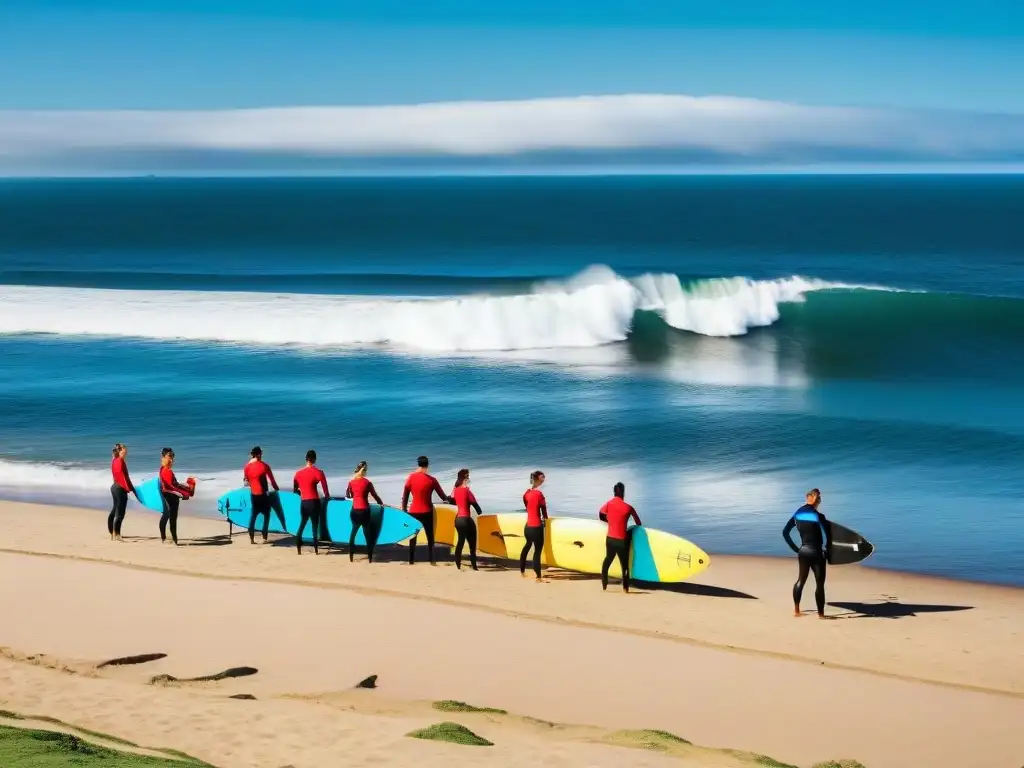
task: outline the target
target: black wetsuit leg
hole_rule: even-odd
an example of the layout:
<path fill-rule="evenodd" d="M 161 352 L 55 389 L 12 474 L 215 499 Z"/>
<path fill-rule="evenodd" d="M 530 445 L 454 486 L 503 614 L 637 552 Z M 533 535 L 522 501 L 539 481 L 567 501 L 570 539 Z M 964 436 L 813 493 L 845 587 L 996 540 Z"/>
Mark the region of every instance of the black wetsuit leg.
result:
<path fill-rule="evenodd" d="M 319 528 L 321 509 L 321 503 L 319 499 L 310 499 L 308 500 L 302 500 L 300 504 L 300 525 L 296 537 L 297 552 L 301 555 L 302 537 L 307 522 L 311 522 L 311 529 L 313 541 L 314 552 L 318 554 Z"/>
<path fill-rule="evenodd" d="M 269 495 L 263 494 L 257 495 L 252 493 L 251 498 L 251 513 L 249 527 L 248 531 L 251 542 L 254 542 L 256 520 L 259 515 L 263 515 L 263 520 L 262 536 L 264 541 L 268 540 L 269 518 L 271 507 Z"/>
<path fill-rule="evenodd" d="M 370 520 L 370 509 L 358 510 L 352 509 L 350 513 L 350 518 L 352 526 L 349 539 L 349 552 L 350 562 L 354 561 L 354 555 L 355 543 L 358 531 L 362 528 L 368 543 L 368 551 L 370 548 L 371 533 L 369 524 Z"/>
<path fill-rule="evenodd" d="M 425 532 L 428 549 L 429 560 L 431 564 L 435 564 L 434 547 L 434 513 L 432 509 L 430 512 L 417 514 L 410 513 L 413 518 L 420 522 L 423 527 L 423 532 Z M 409 560 L 410 564 L 414 564 L 415 560 L 415 552 L 419 534 L 417 533 L 412 539 L 410 546 L 410 556 Z"/>
<path fill-rule="evenodd" d="M 799 611 L 803 589 L 809 575 L 813 572 L 815 580 L 815 599 L 818 615 L 824 615 L 825 601 L 825 585 L 827 566 L 826 560 L 820 555 L 798 554 L 798 579 L 793 588 L 793 597 L 795 609 Z"/>
<path fill-rule="evenodd" d="M 520 560 L 520 567 L 521 573 L 525 573 L 528 554 L 532 546 L 533 549 L 533 569 L 538 579 L 541 579 L 541 560 L 544 544 L 544 525 L 539 526 L 526 526 L 524 529 L 524 536 L 526 543 L 521 553 Z"/>
<path fill-rule="evenodd" d="M 126 511 L 128 497 L 128 493 L 119 484 L 115 483 L 111 487 L 112 500 L 113 502 L 111 512 L 108 518 L 108 532 L 112 535 L 120 535 L 121 527 Z"/>
<path fill-rule="evenodd" d="M 461 569 L 461 559 L 464 547 L 468 542 L 471 566 L 473 570 L 478 570 L 476 554 L 477 544 L 477 530 L 475 522 L 470 516 L 457 517 L 455 521 L 455 527 L 458 538 L 456 547 L 455 556 L 456 567 Z"/>
<path fill-rule="evenodd" d="M 178 544 L 177 533 L 177 520 L 180 497 L 175 494 L 169 493 L 163 493 L 164 511 L 161 517 L 159 525 L 160 534 L 162 542 L 166 540 L 166 529 L 169 522 L 172 541 L 177 545 Z"/>
<path fill-rule="evenodd" d="M 606 556 L 602 565 L 601 579 L 603 589 L 607 589 L 608 577 L 608 572 L 616 556 L 619 560 L 622 573 L 622 580 L 624 591 L 628 592 L 629 588 L 628 554 L 629 542 L 625 539 L 619 539 L 608 537 L 606 539 Z"/>

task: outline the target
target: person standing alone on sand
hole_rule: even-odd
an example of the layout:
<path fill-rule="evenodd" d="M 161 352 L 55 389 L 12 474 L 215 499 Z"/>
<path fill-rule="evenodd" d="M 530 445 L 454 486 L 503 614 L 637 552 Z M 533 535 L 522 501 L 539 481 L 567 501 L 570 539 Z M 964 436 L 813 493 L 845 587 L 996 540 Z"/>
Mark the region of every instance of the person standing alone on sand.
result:
<path fill-rule="evenodd" d="M 329 498 L 329 491 L 326 477 L 321 469 L 315 466 L 317 455 L 314 450 L 308 450 L 305 456 L 306 466 L 295 473 L 293 480 L 293 492 L 300 495 L 300 524 L 296 537 L 297 553 L 301 555 L 302 536 L 307 522 L 311 522 L 312 526 L 314 553 L 318 555 L 318 546 L 321 528 L 320 523 L 322 515 L 326 514 L 326 505 Z M 317 488 L 318 484 L 323 492 L 324 498 L 322 502 Z M 252 527 L 250 527 L 250 535 L 252 538 Z"/>
<path fill-rule="evenodd" d="M 825 583 L 827 567 L 827 554 L 831 545 L 830 535 L 826 519 L 818 510 L 821 500 L 820 490 L 816 488 L 806 492 L 806 503 L 797 510 L 784 527 L 783 536 L 789 546 L 798 556 L 798 578 L 793 588 L 794 614 L 797 618 L 801 615 L 800 606 L 803 589 L 810 572 L 813 571 L 815 579 L 815 600 L 819 618 L 825 619 Z M 801 535 L 801 545 L 797 547 L 790 536 L 795 526 Z"/>
<path fill-rule="evenodd" d="M 437 480 L 427 472 L 429 460 L 425 455 L 417 458 L 417 468 L 408 477 L 404 487 L 402 499 L 402 511 L 407 512 L 422 524 L 426 535 L 430 565 L 436 565 L 434 555 L 434 510 L 432 498 L 434 493 L 443 501 L 450 502 Z M 418 537 L 418 533 L 411 538 L 409 562 L 411 566 L 415 563 L 415 554 Z M 412 499 L 411 508 L 409 504 L 410 495 Z"/>
<path fill-rule="evenodd" d="M 599 511 L 599 518 L 608 524 L 606 543 L 606 556 L 602 566 L 601 578 L 603 591 L 607 589 L 609 568 L 617 556 L 621 565 L 623 591 L 628 593 L 630 584 L 629 567 L 629 549 L 632 530 L 627 531 L 627 525 L 631 517 L 638 525 L 643 525 L 635 509 L 624 501 L 624 484 L 618 481 L 613 488 L 613 498 L 604 504 Z"/>
<path fill-rule="evenodd" d="M 354 550 L 357 533 L 361 527 L 367 542 L 368 562 L 372 563 L 374 549 L 379 532 L 375 528 L 371 521 L 371 511 L 369 503 L 369 497 L 373 497 L 377 504 L 383 507 L 383 503 L 372 483 L 366 476 L 368 465 L 366 461 L 360 461 L 355 469 L 353 477 L 349 482 L 346 491 L 346 497 L 352 499 L 352 506 L 350 516 L 352 526 L 349 541 L 349 550 L 350 562 L 354 562 Z"/>
<path fill-rule="evenodd" d="M 262 540 L 265 544 L 268 540 L 269 520 L 271 509 L 270 489 L 267 482 L 273 486 L 274 491 L 278 491 L 279 487 L 270 466 L 262 461 L 262 451 L 260 446 L 255 446 L 250 453 L 250 459 L 243 471 L 243 483 L 250 488 L 251 496 L 251 516 L 248 530 L 251 544 L 255 544 L 255 523 L 258 515 L 263 514 Z"/>
<path fill-rule="evenodd" d="M 537 582 L 543 582 L 541 571 L 541 559 L 544 546 L 545 530 L 544 525 L 548 518 L 546 499 L 540 489 L 546 479 L 544 473 L 538 470 L 530 474 L 531 488 L 524 493 L 523 500 L 526 509 L 527 519 L 524 531 L 525 544 L 520 554 L 520 567 L 521 575 L 525 576 L 527 557 L 532 546 L 533 548 L 533 568 Z"/>
<path fill-rule="evenodd" d="M 172 541 L 176 547 L 178 545 L 177 530 L 177 518 L 180 501 L 191 497 L 194 491 L 194 483 L 191 479 L 188 485 L 178 483 L 172 467 L 176 458 L 173 449 L 166 447 L 161 450 L 161 468 L 158 474 L 160 489 L 163 499 L 164 510 L 159 523 L 159 530 L 162 543 L 166 541 L 166 529 L 169 522 Z"/>
<path fill-rule="evenodd" d="M 461 559 L 464 546 L 468 541 L 471 567 L 473 571 L 478 571 L 477 560 L 477 528 L 472 516 L 472 508 L 478 515 L 482 514 L 482 510 L 470 488 L 469 469 L 464 468 L 459 470 L 454 488 L 451 495 L 457 508 L 457 512 L 454 524 L 457 535 L 457 541 L 455 551 L 455 562 L 457 569 L 461 570 Z"/>
<path fill-rule="evenodd" d="M 112 449 L 113 457 L 111 467 L 113 482 L 111 489 L 113 504 L 107 523 L 110 536 L 112 540 L 121 541 L 121 528 L 126 512 L 128 493 L 132 493 L 139 500 L 138 494 L 129 476 L 126 460 L 128 447 L 118 442 Z"/>

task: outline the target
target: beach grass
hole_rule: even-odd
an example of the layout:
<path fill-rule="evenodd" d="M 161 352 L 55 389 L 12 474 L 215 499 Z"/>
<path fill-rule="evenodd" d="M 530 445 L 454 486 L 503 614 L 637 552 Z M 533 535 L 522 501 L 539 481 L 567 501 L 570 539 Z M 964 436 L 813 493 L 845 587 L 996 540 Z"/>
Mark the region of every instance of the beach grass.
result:
<path fill-rule="evenodd" d="M 7 766 L 25 765 L 34 768 L 64 768 L 71 765 L 87 768 L 94 766 L 98 768 L 213 768 L 207 764 L 183 754 L 179 757 L 158 757 L 121 752 L 87 742 L 74 735 L 53 731 L 0 726 L 0 765 Z M 105 739 L 109 737 L 97 735 Z"/>
<path fill-rule="evenodd" d="M 479 707 L 455 700 L 442 700 L 433 702 L 432 707 L 437 710 L 444 712 L 490 714 L 506 715 L 509 713 L 505 710 L 486 707 Z"/>
<path fill-rule="evenodd" d="M 606 740 L 612 743 L 620 745 L 646 749 L 662 752 L 669 752 L 676 748 L 690 746 L 691 742 L 667 731 L 652 729 L 643 729 L 639 730 L 620 730 L 609 735 Z"/>
<path fill-rule="evenodd" d="M 442 722 L 408 733 L 408 737 L 427 740 L 439 741 L 462 745 L 481 746 L 493 746 L 493 743 L 477 735 L 461 724 L 450 722 Z"/>
<path fill-rule="evenodd" d="M 848 759 L 837 759 L 815 764 L 812 768 L 866 768 L 863 764 L 856 760 Z"/>

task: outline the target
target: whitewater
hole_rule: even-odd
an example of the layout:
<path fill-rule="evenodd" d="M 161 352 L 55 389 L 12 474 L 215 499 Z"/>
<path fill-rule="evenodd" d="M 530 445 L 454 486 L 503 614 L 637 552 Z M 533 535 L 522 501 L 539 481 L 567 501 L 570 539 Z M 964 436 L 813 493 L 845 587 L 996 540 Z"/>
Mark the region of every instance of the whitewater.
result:
<path fill-rule="evenodd" d="M 672 328 L 706 336 L 737 336 L 778 321 L 780 304 L 802 301 L 808 292 L 825 290 L 887 289 L 830 282 L 797 276 L 772 280 L 754 280 L 743 277 L 709 279 L 684 284 L 677 275 L 660 273 L 626 278 L 603 266 L 592 266 L 566 281 L 539 283 L 529 292 L 516 295 L 474 295 L 459 297 L 355 296 L 249 292 L 163 291 L 17 286 L 0 286 L 0 335 L 45 334 L 324 347 L 390 346 L 425 352 L 480 352 L 596 347 L 626 340 L 637 311 L 655 312 Z"/>

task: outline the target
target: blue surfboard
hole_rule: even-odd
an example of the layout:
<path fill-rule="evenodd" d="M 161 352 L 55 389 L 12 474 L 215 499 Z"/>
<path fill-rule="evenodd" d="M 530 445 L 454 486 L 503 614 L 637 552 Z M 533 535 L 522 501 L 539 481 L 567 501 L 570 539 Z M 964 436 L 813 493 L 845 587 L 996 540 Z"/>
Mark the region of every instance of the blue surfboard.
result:
<path fill-rule="evenodd" d="M 217 502 L 218 512 L 233 524 L 244 529 L 248 528 L 250 521 L 252 508 L 251 501 L 251 493 L 249 487 L 241 487 L 228 492 L 219 497 Z M 298 495 L 292 492 L 282 491 L 277 491 L 270 494 L 272 512 L 269 524 L 268 531 L 274 533 L 288 533 L 286 525 L 285 509 L 294 508 L 294 514 L 298 515 L 300 500 Z M 257 528 L 261 528 L 263 523 L 262 516 L 256 520 Z"/>
<path fill-rule="evenodd" d="M 164 509 L 164 502 L 158 478 L 152 478 L 140 484 L 135 485 L 135 488 L 142 505 L 149 510 L 163 515 Z"/>
<path fill-rule="evenodd" d="M 398 543 L 411 537 L 422 529 L 422 525 L 409 515 L 394 507 L 371 505 L 370 525 L 377 533 L 376 542 L 379 546 Z M 326 526 L 321 539 L 347 545 L 352 529 L 352 525 L 350 516 L 352 504 L 350 500 L 332 499 L 327 504 Z M 284 509 L 288 533 L 296 536 L 301 520 L 301 514 L 297 504 L 294 509 Z M 359 530 L 355 540 L 356 545 L 366 546 L 365 526 Z M 303 533 L 303 541 L 313 542 L 312 526 L 308 524 Z"/>

